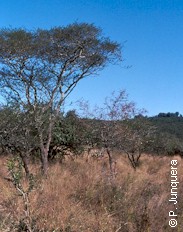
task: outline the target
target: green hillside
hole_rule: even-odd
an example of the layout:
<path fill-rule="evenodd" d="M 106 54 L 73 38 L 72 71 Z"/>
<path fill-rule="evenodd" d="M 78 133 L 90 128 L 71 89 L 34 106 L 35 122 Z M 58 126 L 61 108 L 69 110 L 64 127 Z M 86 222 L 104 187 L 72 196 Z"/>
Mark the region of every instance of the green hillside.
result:
<path fill-rule="evenodd" d="M 170 113 L 164 114 L 166 113 L 161 113 L 157 116 L 148 118 L 149 121 L 156 127 L 157 131 L 157 138 L 156 142 L 159 147 L 161 143 L 161 145 L 166 152 L 167 150 L 169 154 L 171 154 L 178 153 L 183 154 L 183 117 L 177 113 Z"/>

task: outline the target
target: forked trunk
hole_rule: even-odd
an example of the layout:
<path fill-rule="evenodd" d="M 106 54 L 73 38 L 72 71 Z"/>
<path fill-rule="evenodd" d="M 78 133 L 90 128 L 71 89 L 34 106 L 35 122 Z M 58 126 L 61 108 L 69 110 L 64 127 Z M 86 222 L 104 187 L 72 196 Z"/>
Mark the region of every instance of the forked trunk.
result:
<path fill-rule="evenodd" d="M 28 178 L 30 174 L 29 168 L 28 165 L 28 156 L 29 155 L 25 154 L 20 153 L 20 156 L 22 160 L 24 169 L 25 171 L 27 179 Z"/>

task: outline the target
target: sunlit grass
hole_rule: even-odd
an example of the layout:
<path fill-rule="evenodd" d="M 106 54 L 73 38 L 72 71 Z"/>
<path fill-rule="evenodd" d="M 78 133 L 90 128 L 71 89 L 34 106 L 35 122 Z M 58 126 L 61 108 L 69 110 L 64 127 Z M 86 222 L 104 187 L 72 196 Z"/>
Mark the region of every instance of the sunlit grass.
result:
<path fill-rule="evenodd" d="M 69 160 L 61 164 L 57 163 L 50 166 L 49 173 L 47 179 L 42 179 L 38 176 L 37 188 L 30 194 L 31 208 L 32 216 L 38 229 L 46 231 L 61 231 L 105 232 L 127 231 L 131 232 L 154 231 L 172 231 L 168 224 L 168 211 L 172 209 L 168 201 L 170 196 L 170 162 L 173 158 L 178 160 L 179 196 L 179 205 L 178 212 L 181 218 L 182 213 L 183 201 L 181 195 L 183 192 L 183 165 L 180 157 L 155 157 L 148 155 L 143 155 L 140 162 L 140 165 L 136 171 L 132 169 L 125 154 L 115 154 L 117 174 L 115 179 L 111 180 L 109 170 L 107 156 L 100 159 L 91 159 L 87 162 L 82 158 L 78 158 L 74 161 Z M 3 215 L 0 223 L 8 214 L 16 225 L 22 216 L 22 201 L 10 182 L 3 178 L 8 175 L 5 165 L 7 159 L 3 156 L 0 160 L 0 203 L 0 210 L 3 206 Z M 38 165 L 31 165 L 31 170 L 38 174 Z M 183 226 L 182 221 L 179 219 L 179 229 L 182 230 Z"/>

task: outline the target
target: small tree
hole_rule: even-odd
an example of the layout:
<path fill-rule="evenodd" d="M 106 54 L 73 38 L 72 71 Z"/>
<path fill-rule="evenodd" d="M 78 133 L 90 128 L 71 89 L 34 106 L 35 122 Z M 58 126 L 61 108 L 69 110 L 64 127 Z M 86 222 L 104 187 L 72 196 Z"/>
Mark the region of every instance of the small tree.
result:
<path fill-rule="evenodd" d="M 24 231 L 32 232 L 35 230 L 32 228 L 33 224 L 31 213 L 31 204 L 29 199 L 29 195 L 35 186 L 35 180 L 33 175 L 31 173 L 29 176 L 28 182 L 28 186 L 27 188 L 23 186 L 23 167 L 22 160 L 18 157 L 14 156 L 14 158 L 8 160 L 7 166 L 8 168 L 9 174 L 11 178 L 11 180 L 15 188 L 19 194 L 22 198 L 24 206 L 24 215 L 19 222 L 23 228 L 20 229 Z"/>
<path fill-rule="evenodd" d="M 142 153 L 151 151 L 152 149 L 152 145 L 154 141 L 154 137 L 156 129 L 155 126 L 150 123 L 149 120 L 142 116 L 140 116 L 124 122 L 123 123 L 122 127 L 123 127 L 124 132 L 121 136 L 120 141 L 121 139 L 120 146 L 121 150 L 123 150 L 127 155 L 130 162 L 132 166 L 135 170 L 139 164 L 140 156 L 141 158 Z"/>
<path fill-rule="evenodd" d="M 22 111 L 26 111 L 29 115 L 33 116 L 35 127 L 37 131 L 39 142 L 39 146 L 41 151 L 42 167 L 45 175 L 48 169 L 48 155 L 49 147 L 51 142 L 54 123 L 63 103 L 67 97 L 73 90 L 79 81 L 88 76 L 95 74 L 109 63 L 114 63 L 119 60 L 121 56 L 120 51 L 120 46 L 115 42 L 110 41 L 109 38 L 103 37 L 100 29 L 91 24 L 82 23 L 80 24 L 75 23 L 65 27 L 56 27 L 49 30 L 38 29 L 34 31 L 29 31 L 22 29 L 0 29 L 0 83 L 1 93 L 6 99 L 12 99 L 19 104 Z"/>
<path fill-rule="evenodd" d="M 85 116 L 86 111 L 89 117 L 95 119 L 91 123 L 91 134 L 93 134 L 93 137 L 98 138 L 98 147 L 104 148 L 106 150 L 108 157 L 110 169 L 112 179 L 115 175 L 113 166 L 114 162 L 112 151 L 113 149 L 117 148 L 121 149 L 124 142 L 123 138 L 127 136 L 127 133 L 129 133 L 128 128 L 124 126 L 124 121 L 132 118 L 140 113 L 143 113 L 144 110 L 138 110 L 134 102 L 128 100 L 128 95 L 123 89 L 117 93 L 113 92 L 111 96 L 106 98 L 103 107 L 96 107 L 91 114 L 87 104 L 85 103 L 79 104 L 83 107 L 81 109 Z"/>
<path fill-rule="evenodd" d="M 19 108 L 15 105 L 11 105 L 1 108 L 0 113 L 0 146 L 6 151 L 15 155 L 19 155 L 22 160 L 23 164 L 27 176 L 28 178 L 30 171 L 29 173 L 28 160 L 29 158 L 32 150 L 35 148 L 37 135 L 35 130 L 33 130 L 33 124 L 31 119 L 29 115 L 24 112 L 21 112 Z"/>

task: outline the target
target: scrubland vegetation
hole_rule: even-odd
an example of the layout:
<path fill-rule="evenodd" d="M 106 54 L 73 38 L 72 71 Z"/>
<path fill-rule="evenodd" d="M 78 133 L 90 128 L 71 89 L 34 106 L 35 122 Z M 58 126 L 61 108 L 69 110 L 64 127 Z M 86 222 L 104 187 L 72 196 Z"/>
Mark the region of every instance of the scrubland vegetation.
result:
<path fill-rule="evenodd" d="M 101 30 L 92 24 L 80 23 L 75 23 L 65 27 L 58 27 L 47 30 L 28 31 L 24 29 L 0 29 L 0 95 L 1 99 L 0 118 L 0 231 L 5 232 L 88 232 L 155 232 L 172 231 L 170 226 L 168 213 L 174 205 L 169 203 L 170 193 L 171 160 L 176 159 L 178 163 L 178 202 L 176 211 L 177 215 L 177 231 L 183 231 L 182 216 L 182 165 L 181 156 L 183 151 L 182 142 L 183 138 L 181 129 L 183 124 L 183 117 L 177 113 L 163 113 L 151 118 L 147 118 L 145 109 L 138 109 L 135 103 L 129 100 L 125 89 L 106 97 L 103 105 L 90 109 L 86 102 L 81 102 L 74 107 L 78 110 L 64 111 L 64 104 L 68 96 L 82 79 L 88 76 L 92 76 L 105 67 L 109 62 L 115 64 L 121 60 L 121 46 L 117 43 L 102 35 Z"/>
<path fill-rule="evenodd" d="M 39 175 L 39 166 L 34 164 L 30 165 L 31 172 L 36 174 L 36 181 L 35 188 L 30 194 L 30 208 L 32 223 L 32 231 L 65 231 L 69 232 L 86 231 L 108 232 L 115 231 L 128 232 L 157 231 L 172 231 L 168 224 L 168 212 L 173 209 L 169 201 L 170 197 L 170 163 L 172 159 L 178 160 L 178 177 L 180 183 L 178 187 L 178 208 L 177 212 L 178 228 L 177 232 L 183 230 L 182 210 L 183 205 L 182 196 L 183 182 L 182 178 L 183 174 L 182 160 L 179 156 L 169 157 L 156 157 L 144 154 L 141 158 L 139 167 L 136 171 L 129 166 L 128 158 L 123 154 L 115 152 L 116 170 L 115 178 L 111 179 L 110 170 L 108 164 L 108 159 L 106 155 L 101 158 L 90 158 L 86 163 L 86 157 L 80 157 L 73 160 L 65 160 L 63 164 L 57 163 L 50 166 L 49 173 L 46 179 L 42 179 Z M 0 179 L 1 185 L 0 198 L 1 202 L 0 206 L 1 216 L 0 221 L 1 231 L 26 231 L 23 221 L 24 215 L 24 207 L 22 199 L 11 182 L 4 178 L 9 175 L 6 168 L 7 158 L 1 156 L 0 163 L 1 167 L 0 172 Z M 23 179 L 24 185 L 27 181 Z"/>

